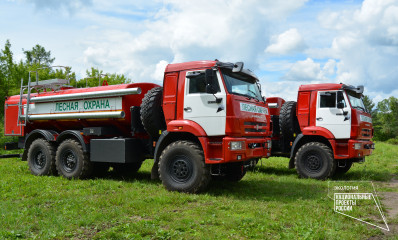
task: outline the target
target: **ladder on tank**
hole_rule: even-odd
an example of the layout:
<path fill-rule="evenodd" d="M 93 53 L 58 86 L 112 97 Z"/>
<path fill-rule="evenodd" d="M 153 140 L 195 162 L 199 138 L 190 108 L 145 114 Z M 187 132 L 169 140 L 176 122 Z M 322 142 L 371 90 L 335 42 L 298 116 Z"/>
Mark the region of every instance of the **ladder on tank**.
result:
<path fill-rule="evenodd" d="M 29 71 L 29 78 L 28 83 L 25 87 L 23 84 L 23 79 L 21 79 L 20 99 L 18 105 L 18 119 L 17 126 L 26 126 L 27 122 L 29 122 L 29 113 L 30 99 L 31 101 L 30 95 L 33 89 L 39 94 L 40 90 L 52 89 L 52 91 L 57 91 L 62 87 L 69 86 L 70 82 L 68 69 L 71 67 L 63 66 L 50 66 L 48 67 L 44 67 L 36 69 L 36 71 Z M 52 68 L 57 68 L 55 67 L 61 68 L 65 68 L 66 72 L 66 79 L 52 79 L 39 81 L 39 70 L 47 69 Z M 32 84 L 31 77 L 31 73 L 36 73 L 36 81 Z M 26 109 L 23 103 L 23 99 L 26 99 Z M 24 95 L 25 90 L 27 90 L 27 94 Z"/>

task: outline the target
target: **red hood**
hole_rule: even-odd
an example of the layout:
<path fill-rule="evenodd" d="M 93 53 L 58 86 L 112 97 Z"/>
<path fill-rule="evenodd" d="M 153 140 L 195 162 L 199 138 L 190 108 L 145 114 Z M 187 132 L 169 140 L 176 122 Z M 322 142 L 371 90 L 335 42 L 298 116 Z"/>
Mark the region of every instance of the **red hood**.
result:
<path fill-rule="evenodd" d="M 373 130 L 372 119 L 371 114 L 365 112 L 358 109 L 351 109 L 352 112 L 351 117 L 352 115 L 351 124 L 352 124 L 351 131 L 351 139 L 353 139 L 370 140 L 373 136 Z"/>
<path fill-rule="evenodd" d="M 270 117 L 269 113 L 268 108 L 265 103 L 253 99 L 249 99 L 243 96 L 233 95 L 229 94 L 231 95 L 227 95 L 227 106 L 233 106 L 228 108 L 227 109 L 226 135 L 231 136 L 240 136 L 263 137 L 271 135 L 270 128 Z"/>

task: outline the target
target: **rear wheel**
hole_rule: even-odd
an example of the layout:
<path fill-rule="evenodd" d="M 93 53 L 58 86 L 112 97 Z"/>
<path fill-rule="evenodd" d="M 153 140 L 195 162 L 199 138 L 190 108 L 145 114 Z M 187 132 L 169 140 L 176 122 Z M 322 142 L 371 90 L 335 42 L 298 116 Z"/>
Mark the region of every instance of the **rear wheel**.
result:
<path fill-rule="evenodd" d="M 81 145 L 75 140 L 71 139 L 67 139 L 60 144 L 57 151 L 56 156 L 56 166 L 59 174 L 69 179 L 75 178 L 79 179 L 89 177 L 92 172 L 92 163 L 90 162 L 88 154 L 84 153 Z"/>
<path fill-rule="evenodd" d="M 335 171 L 336 166 L 332 151 L 329 147 L 322 143 L 316 142 L 310 142 L 300 147 L 296 154 L 295 159 L 295 164 L 297 172 L 301 177 L 306 178 L 311 178 L 323 180 L 333 175 Z"/>
<path fill-rule="evenodd" d="M 171 191 L 194 193 L 204 190 L 207 186 L 211 178 L 209 168 L 205 163 L 202 149 L 196 143 L 189 141 L 179 141 L 172 143 L 164 149 L 160 157 L 159 164 L 159 172 L 161 181 L 166 188 Z"/>
<path fill-rule="evenodd" d="M 46 175 L 56 175 L 55 160 L 55 153 L 54 146 L 49 142 L 41 138 L 40 138 L 33 141 L 29 148 L 27 157 L 28 163 L 29 168 L 32 174 L 39 176 Z"/>

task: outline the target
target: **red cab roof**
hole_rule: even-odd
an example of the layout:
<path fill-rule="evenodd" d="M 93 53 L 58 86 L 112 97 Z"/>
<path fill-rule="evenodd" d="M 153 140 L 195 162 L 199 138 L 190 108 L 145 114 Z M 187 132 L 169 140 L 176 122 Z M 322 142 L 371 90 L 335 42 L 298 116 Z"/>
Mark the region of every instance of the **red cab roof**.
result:
<path fill-rule="evenodd" d="M 173 72 L 185 70 L 199 69 L 212 67 L 215 66 L 216 62 L 217 61 L 211 61 L 208 60 L 204 61 L 196 61 L 180 63 L 168 64 L 165 70 L 165 72 Z"/>
<path fill-rule="evenodd" d="M 343 84 L 329 83 L 323 83 L 321 84 L 314 84 L 300 85 L 299 90 L 300 91 L 307 91 L 324 90 L 337 90 L 342 89 Z"/>

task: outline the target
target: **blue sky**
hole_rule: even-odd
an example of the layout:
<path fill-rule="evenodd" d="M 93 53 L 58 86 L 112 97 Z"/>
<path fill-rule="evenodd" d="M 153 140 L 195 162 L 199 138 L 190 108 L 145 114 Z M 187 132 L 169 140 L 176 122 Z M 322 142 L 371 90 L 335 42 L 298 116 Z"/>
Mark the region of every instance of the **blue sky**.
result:
<path fill-rule="evenodd" d="M 282 1 L 266 0 L 209 0 L 197 1 L 175 0 L 154 1 L 102 0 L 78 0 L 60 1 L 38 0 L 2 0 L 0 4 L 0 43 L 3 47 L 6 40 L 10 39 L 15 59 L 21 59 L 23 55 L 22 48 L 30 49 L 36 44 L 42 45 L 56 57 L 56 64 L 71 66 L 79 77 L 84 77 L 86 68 L 95 67 L 110 73 L 123 73 L 135 82 L 149 82 L 161 83 L 163 70 L 168 63 L 198 60 L 244 61 L 246 67 L 258 74 L 265 96 L 280 96 L 290 100 L 295 99 L 298 86 L 304 84 L 327 82 L 342 82 L 355 85 L 365 85 L 365 90 L 376 102 L 389 96 L 398 96 L 398 0 L 325 1 L 287 0 Z"/>

